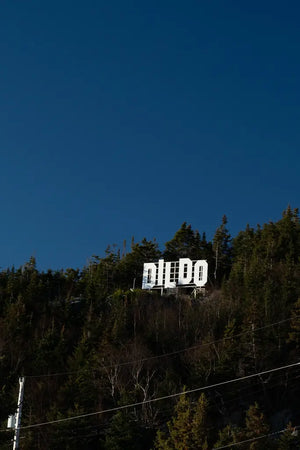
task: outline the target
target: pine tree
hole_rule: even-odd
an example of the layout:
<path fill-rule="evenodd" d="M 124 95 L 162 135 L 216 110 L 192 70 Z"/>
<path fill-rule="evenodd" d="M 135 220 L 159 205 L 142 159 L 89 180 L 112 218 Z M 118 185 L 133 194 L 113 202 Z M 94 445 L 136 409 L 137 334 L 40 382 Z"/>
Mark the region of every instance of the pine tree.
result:
<path fill-rule="evenodd" d="M 214 448 L 218 448 L 227 445 L 236 443 L 239 439 L 238 438 L 240 431 L 239 429 L 234 427 L 230 424 L 229 423 L 226 427 L 219 431 L 219 438 L 217 442 L 215 443 Z M 237 446 L 232 446 L 234 447 L 228 447 L 228 450 L 232 450 Z"/>
<path fill-rule="evenodd" d="M 214 279 L 220 283 L 224 275 L 228 275 L 230 271 L 231 263 L 231 237 L 226 226 L 228 221 L 225 214 L 222 219 L 222 223 L 220 227 L 218 227 L 215 233 L 213 240 L 213 249 L 215 262 L 214 267 Z"/>
<path fill-rule="evenodd" d="M 167 422 L 168 432 L 167 437 L 164 433 L 158 432 L 155 444 L 155 448 L 159 450 L 173 449 L 176 450 L 184 450 L 191 449 L 192 439 L 191 435 L 192 423 L 192 413 L 189 402 L 185 395 L 181 395 L 175 409 L 175 414 L 171 421 Z"/>
<path fill-rule="evenodd" d="M 245 423 L 246 423 L 245 434 L 245 438 L 248 439 L 255 438 L 259 438 L 269 433 L 269 427 L 266 422 L 264 415 L 261 411 L 257 403 L 250 406 L 246 414 L 246 418 Z M 268 440 L 268 437 L 263 439 L 256 440 L 249 444 L 249 450 L 265 450 L 269 449 L 271 445 Z"/>
<path fill-rule="evenodd" d="M 192 408 L 190 403 L 184 394 L 181 396 L 175 408 L 175 414 L 171 421 L 167 422 L 168 431 L 167 435 L 159 431 L 155 443 L 156 449 L 163 450 L 171 449 L 178 450 L 191 450 L 195 449 L 202 450 L 208 450 L 208 421 L 207 417 L 208 407 L 208 402 L 204 394 L 201 394 L 196 405 L 196 407 Z"/>
<path fill-rule="evenodd" d="M 133 244 L 131 252 L 126 254 L 120 261 L 118 265 L 119 275 L 119 287 L 124 289 L 128 289 L 132 287 L 141 287 L 142 283 L 143 264 L 147 262 L 154 262 L 158 260 L 161 254 L 156 241 L 149 241 L 145 238 L 139 243 Z"/>
<path fill-rule="evenodd" d="M 104 445 L 104 450 L 132 450 L 141 448 L 141 435 L 137 425 L 132 416 L 123 411 L 118 411 L 113 417 L 111 421 L 110 426 L 106 435 Z"/>
<path fill-rule="evenodd" d="M 194 412 L 193 417 L 191 429 L 193 448 L 204 450 L 208 450 L 208 444 L 207 440 L 208 430 L 207 418 L 208 406 L 208 401 L 204 393 L 202 393 L 199 398 Z"/>
<path fill-rule="evenodd" d="M 300 297 L 293 308 L 291 320 L 291 330 L 289 334 L 289 338 L 288 340 L 289 342 L 293 342 L 295 343 L 297 348 L 299 348 L 300 344 Z"/>
<path fill-rule="evenodd" d="M 178 260 L 180 258 L 191 258 L 195 250 L 196 245 L 201 246 L 200 236 L 198 235 L 195 236 L 191 226 L 184 222 L 174 236 L 170 241 L 166 242 L 165 247 L 164 258 L 170 261 Z"/>
<path fill-rule="evenodd" d="M 298 430 L 289 423 L 287 426 L 287 430 L 281 435 L 278 441 L 278 445 L 277 449 L 280 450 L 298 450 L 300 447 L 300 439 Z"/>

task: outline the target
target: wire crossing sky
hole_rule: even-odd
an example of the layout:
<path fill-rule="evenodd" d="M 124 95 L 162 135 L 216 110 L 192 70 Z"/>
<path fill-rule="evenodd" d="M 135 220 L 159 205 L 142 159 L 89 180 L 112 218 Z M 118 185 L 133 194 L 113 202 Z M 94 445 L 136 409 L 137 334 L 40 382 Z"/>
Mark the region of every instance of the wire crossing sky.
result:
<path fill-rule="evenodd" d="M 129 249 L 132 235 L 136 241 L 156 238 L 161 246 L 172 237 L 184 221 L 212 237 L 224 213 L 228 216 L 228 229 L 234 235 L 246 226 L 278 219 L 289 203 L 294 207 L 299 207 L 299 87 L 300 65 L 299 2 L 236 2 L 160 1 L 146 2 L 113 0 L 109 2 L 56 0 L 49 2 L 4 0 L 1 5 L 0 23 L 1 87 L 0 96 L 1 189 L 2 193 L 1 248 L 0 268 L 22 264 L 34 255 L 40 268 L 83 267 L 92 255 L 103 255 L 106 247 L 115 243 L 121 247 L 125 238 Z"/>

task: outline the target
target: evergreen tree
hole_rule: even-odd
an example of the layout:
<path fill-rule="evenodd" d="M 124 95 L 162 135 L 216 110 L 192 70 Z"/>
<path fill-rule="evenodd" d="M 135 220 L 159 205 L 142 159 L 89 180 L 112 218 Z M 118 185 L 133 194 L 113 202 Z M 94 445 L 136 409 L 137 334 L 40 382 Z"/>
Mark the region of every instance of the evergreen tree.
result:
<path fill-rule="evenodd" d="M 300 439 L 298 430 L 289 423 L 287 426 L 287 430 L 281 435 L 278 441 L 278 445 L 277 449 L 280 450 L 298 450 L 300 447 Z"/>
<path fill-rule="evenodd" d="M 208 402 L 204 394 L 201 394 L 195 408 L 192 407 L 189 401 L 184 394 L 179 399 L 175 408 L 175 414 L 172 419 L 172 420 L 167 423 L 168 431 L 167 436 L 159 430 L 155 443 L 156 449 L 163 450 L 169 449 L 180 450 L 191 450 L 195 449 L 204 450 L 208 450 L 208 425 L 207 418 Z"/>
<path fill-rule="evenodd" d="M 291 321 L 290 326 L 291 330 L 289 333 L 289 337 L 288 341 L 290 342 L 294 342 L 296 344 L 296 348 L 298 349 L 300 345 L 300 297 L 297 302 L 295 304 L 292 311 Z"/>
<path fill-rule="evenodd" d="M 202 393 L 199 398 L 194 412 L 193 417 L 191 429 L 193 448 L 204 450 L 208 450 L 208 419 L 207 415 L 208 409 L 208 401 L 204 393 Z"/>
<path fill-rule="evenodd" d="M 261 412 L 257 403 L 250 406 L 246 414 L 245 427 L 241 428 L 234 427 L 229 424 L 223 430 L 219 432 L 219 439 L 214 447 L 217 448 L 221 447 L 225 445 L 236 444 L 239 442 L 250 441 L 240 445 L 243 448 L 253 450 L 274 450 L 274 443 L 267 437 L 262 437 L 269 433 L 269 427 L 265 420 L 264 414 Z M 232 450 L 237 446 L 233 445 Z"/>
<path fill-rule="evenodd" d="M 246 414 L 246 419 L 245 421 L 246 425 L 244 433 L 246 439 L 251 439 L 259 438 L 269 433 L 269 427 L 266 422 L 264 415 L 261 411 L 257 403 L 250 406 Z M 265 450 L 270 449 L 271 444 L 267 438 L 259 439 L 252 442 L 249 446 L 249 450 Z M 242 437 L 241 435 L 238 437 Z"/>
<path fill-rule="evenodd" d="M 170 241 L 166 242 L 165 247 L 164 258 L 170 261 L 178 260 L 180 258 L 185 258 L 190 257 L 191 252 L 193 248 L 194 242 L 194 233 L 190 225 L 184 222 L 174 236 Z"/>
<path fill-rule="evenodd" d="M 184 222 L 174 236 L 170 241 L 166 242 L 165 246 L 165 250 L 163 254 L 164 258 L 169 261 L 175 261 L 181 258 L 189 258 L 193 260 L 203 259 L 207 259 L 211 257 L 211 244 L 207 242 L 205 232 L 201 237 L 198 231 L 193 231 L 191 226 Z"/>
<path fill-rule="evenodd" d="M 222 223 L 217 229 L 214 236 L 213 241 L 214 263 L 214 279 L 219 283 L 221 282 L 224 276 L 229 274 L 231 265 L 231 237 L 226 226 L 228 221 L 225 214 L 222 219 Z"/>
<path fill-rule="evenodd" d="M 163 450 L 169 449 L 180 450 L 184 450 L 191 449 L 192 441 L 192 437 L 191 433 L 192 427 L 192 413 L 189 402 L 185 395 L 181 395 L 179 399 L 175 408 L 175 414 L 172 419 L 172 420 L 167 423 L 168 432 L 166 437 L 164 433 L 158 432 L 157 437 L 155 444 L 156 449 Z"/>
<path fill-rule="evenodd" d="M 218 449 L 217 448 L 225 446 L 231 444 L 237 443 L 239 440 L 238 438 L 240 431 L 239 429 L 234 427 L 230 424 L 229 423 L 226 427 L 219 431 L 219 437 L 217 442 L 215 443 L 214 448 Z M 228 450 L 232 450 L 236 448 L 235 444 L 233 447 L 228 446 Z"/>
<path fill-rule="evenodd" d="M 120 274 L 119 283 L 119 287 L 124 289 L 128 289 L 133 287 L 140 288 L 142 283 L 143 264 L 147 262 L 154 262 L 159 259 L 161 254 L 156 241 L 149 241 L 145 238 L 139 243 L 133 244 L 131 252 L 126 254 L 120 261 L 118 267 Z"/>
<path fill-rule="evenodd" d="M 104 443 L 104 450 L 133 450 L 142 448 L 142 438 L 141 433 L 135 421 L 133 416 L 123 411 L 118 411 L 113 417 L 106 435 Z"/>

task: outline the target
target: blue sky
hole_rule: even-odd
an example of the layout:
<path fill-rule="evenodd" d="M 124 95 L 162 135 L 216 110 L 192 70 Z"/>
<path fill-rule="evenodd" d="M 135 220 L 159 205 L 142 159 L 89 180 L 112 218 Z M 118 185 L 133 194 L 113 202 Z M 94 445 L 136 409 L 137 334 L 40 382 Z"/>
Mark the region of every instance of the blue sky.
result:
<path fill-rule="evenodd" d="M 106 247 L 115 243 L 121 247 L 125 238 L 128 248 L 133 235 L 136 241 L 156 238 L 162 248 L 184 221 L 211 237 L 225 213 L 228 217 L 228 225 L 232 235 L 250 225 L 279 219 L 285 206 L 299 207 L 299 145 L 300 63 L 299 2 L 255 1 L 156 1 L 86 0 L 18 1 L 2 0 L 0 10 L 0 121 L 2 217 L 0 228 L 0 267 L 20 266 L 34 254 L 40 269 L 82 268 L 92 254 L 103 255 Z"/>

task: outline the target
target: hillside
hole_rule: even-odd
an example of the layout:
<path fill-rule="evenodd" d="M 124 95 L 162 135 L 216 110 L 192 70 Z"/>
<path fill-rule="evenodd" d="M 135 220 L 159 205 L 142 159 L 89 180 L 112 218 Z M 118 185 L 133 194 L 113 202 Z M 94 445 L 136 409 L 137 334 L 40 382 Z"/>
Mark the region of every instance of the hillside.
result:
<path fill-rule="evenodd" d="M 161 252 L 156 241 L 143 240 L 132 244 L 131 251 L 123 256 L 113 248 L 108 248 L 104 257 L 94 256 L 84 270 L 38 271 L 34 258 L 20 268 L 11 268 L 0 271 L 0 449 L 8 449 L 14 432 L 6 430 L 8 414 L 14 414 L 18 392 L 18 377 L 25 376 L 25 384 L 20 448 L 48 450 L 75 449 L 201 449 L 224 448 L 261 449 L 286 449 L 299 448 L 300 442 L 294 427 L 300 425 L 299 405 L 300 391 L 299 383 L 300 329 L 300 224 L 298 210 L 288 207 L 278 222 L 265 224 L 254 229 L 248 226 L 231 239 L 225 215 L 211 242 L 185 222 Z M 194 260 L 204 259 L 208 262 L 209 274 L 205 292 L 194 295 L 187 289 L 169 291 L 141 290 L 143 263 L 157 261 L 160 257 L 171 262 L 184 257 Z"/>

